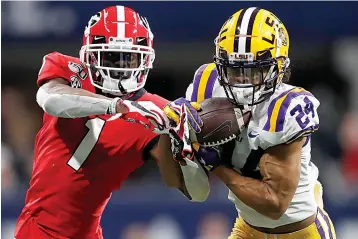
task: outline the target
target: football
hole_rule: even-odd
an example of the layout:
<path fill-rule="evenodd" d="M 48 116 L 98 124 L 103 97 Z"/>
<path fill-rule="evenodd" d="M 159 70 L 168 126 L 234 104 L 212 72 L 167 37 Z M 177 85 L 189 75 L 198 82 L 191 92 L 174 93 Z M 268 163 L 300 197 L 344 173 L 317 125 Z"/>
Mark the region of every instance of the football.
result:
<path fill-rule="evenodd" d="M 226 97 L 216 97 L 214 98 L 210 98 L 205 100 L 200 103 L 201 109 L 198 113 L 201 118 L 203 122 L 203 126 L 201 132 L 196 134 L 197 141 L 200 145 L 205 146 L 215 146 L 224 144 L 234 139 L 239 136 L 241 131 L 249 121 L 252 114 L 249 112 L 243 115 L 240 109 L 235 107 Z"/>

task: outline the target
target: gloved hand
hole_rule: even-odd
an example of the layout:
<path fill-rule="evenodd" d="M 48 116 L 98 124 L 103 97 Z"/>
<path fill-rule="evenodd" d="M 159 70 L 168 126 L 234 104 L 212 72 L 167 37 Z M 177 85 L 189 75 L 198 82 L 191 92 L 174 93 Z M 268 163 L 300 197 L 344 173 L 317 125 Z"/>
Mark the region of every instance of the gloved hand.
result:
<path fill-rule="evenodd" d="M 186 107 L 184 104 L 177 108 L 180 117 L 178 121 L 177 120 L 177 125 L 174 127 L 169 128 L 169 135 L 171 139 L 171 148 L 173 156 L 173 158 L 177 161 L 182 165 L 186 165 L 188 162 L 192 161 L 194 155 L 192 150 L 190 136 L 190 132 L 188 120 L 188 116 L 186 111 Z"/>
<path fill-rule="evenodd" d="M 202 163 L 205 168 L 209 171 L 213 171 L 216 167 L 220 165 L 225 164 L 221 157 L 222 153 L 222 148 L 221 146 L 209 147 L 205 147 L 201 146 L 197 143 L 193 143 L 194 154 L 198 161 Z"/>
<path fill-rule="evenodd" d="M 230 154 L 230 148 L 234 147 L 233 146 L 233 145 L 228 144 L 212 147 L 206 147 L 200 146 L 197 142 L 192 144 L 194 155 L 199 162 L 204 166 L 206 170 L 211 171 L 212 171 L 218 167 L 218 166 L 223 165 L 229 168 L 233 168 L 233 166 L 231 162 L 231 157 L 232 151 Z"/>
<path fill-rule="evenodd" d="M 187 115 L 187 121 L 193 130 L 198 134 L 201 130 L 202 125 L 203 127 L 203 123 L 200 117 L 197 112 L 200 108 L 200 104 L 196 102 L 191 102 L 182 97 L 175 100 L 169 104 L 164 107 L 164 112 L 168 118 L 174 122 L 175 126 L 177 126 L 181 121 L 182 123 L 181 119 L 184 113 Z"/>
<path fill-rule="evenodd" d="M 123 113 L 122 118 L 129 120 L 133 122 L 140 123 L 154 132 L 158 134 L 168 134 L 168 130 L 170 126 L 170 122 L 164 113 L 162 109 L 150 101 L 132 101 L 119 99 L 116 103 L 116 110 L 118 113 L 118 108 L 120 108 L 120 112 L 124 112 L 123 111 L 124 106 L 127 110 L 127 112 Z M 141 118 L 144 117 L 145 119 Z"/>

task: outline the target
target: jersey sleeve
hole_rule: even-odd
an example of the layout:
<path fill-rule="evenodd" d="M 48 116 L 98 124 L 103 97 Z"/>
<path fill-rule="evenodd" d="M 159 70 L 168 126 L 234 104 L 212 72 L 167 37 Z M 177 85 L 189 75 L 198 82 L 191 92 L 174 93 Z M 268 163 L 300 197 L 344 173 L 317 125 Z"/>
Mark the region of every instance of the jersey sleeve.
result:
<path fill-rule="evenodd" d="M 63 61 L 59 53 L 57 52 L 53 52 L 44 56 L 43 59 L 42 65 L 40 69 L 38 74 L 37 85 L 40 86 L 46 82 L 47 81 L 53 79 L 60 78 L 64 79 L 70 83 L 69 77 L 65 67 L 68 65 L 64 65 Z"/>
<path fill-rule="evenodd" d="M 142 145 L 138 148 L 143 151 L 143 160 L 146 160 L 150 158 L 150 152 L 153 147 L 158 143 L 159 139 L 160 136 L 158 134 L 154 133 L 149 130 L 145 129 L 141 135 L 142 135 L 139 145 Z M 170 102 L 166 99 L 160 96 L 146 92 L 142 97 L 137 100 L 140 101 L 147 101 L 147 100 L 152 102 L 160 108 L 162 109 Z"/>
<path fill-rule="evenodd" d="M 188 87 L 186 93 L 186 99 L 189 100 L 193 102 L 200 102 L 208 98 L 211 98 L 214 90 L 215 83 L 217 80 L 217 72 L 216 67 L 214 63 L 209 63 L 211 64 L 205 64 L 199 67 L 196 71 L 194 75 L 193 81 Z"/>
<path fill-rule="evenodd" d="M 135 135 L 136 134 L 141 136 L 137 138 L 137 142 L 133 145 L 136 145 L 136 149 L 138 152 L 142 152 L 142 158 L 145 162 L 146 161 L 151 158 L 150 155 L 151 155 L 150 152 L 155 146 L 158 142 L 160 137 L 161 136 L 153 132 L 148 129 L 145 129 L 143 126 L 139 125 L 143 128 L 138 128 L 138 131 L 135 131 Z"/>
<path fill-rule="evenodd" d="M 266 122 L 260 135 L 261 146 L 265 149 L 272 146 L 289 143 L 303 136 L 307 136 L 319 129 L 319 119 L 317 109 L 321 103 L 310 93 L 302 88 L 294 88 L 294 89 L 272 100 L 268 107 L 267 118 Z"/>

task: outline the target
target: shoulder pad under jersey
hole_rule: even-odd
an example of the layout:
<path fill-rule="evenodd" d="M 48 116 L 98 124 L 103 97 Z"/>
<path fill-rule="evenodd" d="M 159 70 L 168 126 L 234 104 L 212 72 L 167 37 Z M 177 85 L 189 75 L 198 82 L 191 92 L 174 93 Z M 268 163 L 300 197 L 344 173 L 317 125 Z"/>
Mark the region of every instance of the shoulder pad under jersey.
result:
<path fill-rule="evenodd" d="M 271 99 L 267 109 L 266 120 L 262 121 L 260 136 L 259 137 L 262 144 L 261 147 L 266 148 L 276 145 L 285 143 L 289 143 L 303 136 L 307 136 L 319 129 L 319 119 L 317 109 L 321 103 L 313 96 L 313 94 L 300 87 L 296 87 L 280 94 L 278 96 Z"/>
<path fill-rule="evenodd" d="M 47 81 L 53 79 L 57 78 L 61 78 L 67 80 L 71 85 L 74 79 L 70 80 L 75 76 L 78 81 L 86 79 L 88 75 L 86 68 L 83 66 L 78 58 L 65 55 L 58 52 L 53 52 L 44 56 L 41 68 L 38 74 L 37 84 L 40 86 Z"/>
<path fill-rule="evenodd" d="M 214 91 L 215 83 L 217 83 L 217 71 L 216 67 L 214 63 L 208 63 L 210 64 L 205 64 L 199 67 L 196 71 L 194 75 L 193 81 L 188 87 L 186 93 L 186 99 L 192 101 L 196 102 L 200 102 L 208 98 L 212 97 Z"/>

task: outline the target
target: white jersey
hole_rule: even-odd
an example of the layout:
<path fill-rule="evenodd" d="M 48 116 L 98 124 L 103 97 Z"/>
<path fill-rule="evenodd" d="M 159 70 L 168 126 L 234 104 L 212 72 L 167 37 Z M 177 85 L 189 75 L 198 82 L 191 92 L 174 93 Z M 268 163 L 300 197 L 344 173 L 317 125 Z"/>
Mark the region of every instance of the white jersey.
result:
<path fill-rule="evenodd" d="M 301 172 L 298 187 L 292 201 L 284 215 L 278 220 L 273 220 L 263 215 L 246 205 L 229 190 L 229 199 L 234 203 L 239 214 L 244 220 L 250 224 L 258 227 L 273 228 L 303 220 L 314 214 L 317 210 L 317 205 L 314 198 L 314 187 L 317 181 L 318 175 L 318 169 L 311 161 L 311 148 L 310 137 L 311 133 L 317 130 L 319 125 L 319 119 L 317 113 L 317 108 L 320 103 L 312 94 L 302 88 L 282 83 L 277 88 L 272 96 L 264 102 L 253 107 L 252 112 L 252 117 L 247 127 L 241 134 L 239 138 L 236 142 L 232 157 L 232 163 L 235 170 L 245 176 L 253 178 L 260 179 L 261 175 L 259 171 L 259 161 L 265 150 L 269 147 L 281 144 L 289 143 L 302 136 L 307 136 L 301 155 Z M 226 97 L 224 90 L 219 84 L 215 65 L 212 63 L 201 66 L 195 73 L 193 83 L 189 85 L 186 94 L 188 100 L 199 102 L 210 97 Z"/>

